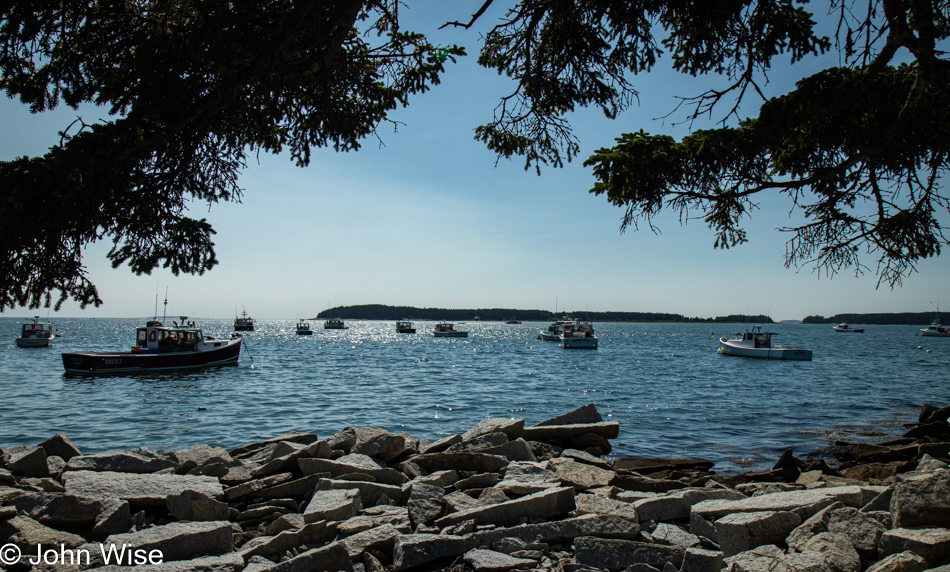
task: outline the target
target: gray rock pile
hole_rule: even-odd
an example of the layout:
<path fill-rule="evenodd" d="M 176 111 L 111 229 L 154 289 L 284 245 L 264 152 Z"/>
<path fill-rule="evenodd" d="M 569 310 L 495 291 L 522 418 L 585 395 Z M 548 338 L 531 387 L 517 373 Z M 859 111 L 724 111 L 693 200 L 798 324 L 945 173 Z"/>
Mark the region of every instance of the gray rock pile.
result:
<path fill-rule="evenodd" d="M 666 572 L 950 572 L 950 443 L 949 408 L 924 407 L 920 421 L 900 442 L 880 445 L 864 470 L 852 447 L 849 459 L 833 469 L 824 460 L 806 461 L 785 453 L 772 470 L 725 477 L 711 472 L 712 463 L 691 459 L 605 458 L 620 429 L 616 422 L 605 422 L 592 404 L 528 428 L 521 419 L 485 419 L 464 434 L 430 442 L 376 428 L 344 429 L 324 440 L 311 433 L 292 433 L 229 450 L 202 445 L 178 452 L 138 449 L 85 456 L 62 434 L 33 447 L 0 448 L 0 570 L 119 570 L 134 566 L 160 571 L 354 571 L 365 572 L 441 570 L 491 572 L 512 570 Z"/>

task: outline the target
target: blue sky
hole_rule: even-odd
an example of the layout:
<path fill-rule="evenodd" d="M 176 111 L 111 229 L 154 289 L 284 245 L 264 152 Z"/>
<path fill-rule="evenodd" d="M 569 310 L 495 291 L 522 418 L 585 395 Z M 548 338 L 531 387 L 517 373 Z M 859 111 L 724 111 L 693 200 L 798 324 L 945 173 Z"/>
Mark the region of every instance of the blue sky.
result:
<path fill-rule="evenodd" d="M 873 257 L 863 259 L 873 272 L 859 277 L 847 270 L 830 280 L 808 268 L 785 269 L 783 261 L 787 236 L 775 229 L 790 224 L 788 203 L 766 196 L 746 226 L 751 242 L 729 250 L 713 249 L 714 236 L 700 219 L 682 226 L 673 212 L 654 220 L 663 234 L 643 230 L 619 234 L 622 210 L 587 192 L 595 181 L 582 161 L 599 147 L 610 146 L 617 135 L 639 129 L 681 137 L 689 130 L 658 119 L 676 107 L 675 95 L 695 95 L 717 84 L 715 78 L 686 78 L 662 69 L 634 79 L 642 100 L 614 122 L 594 110 L 581 110 L 570 118 L 582 145 L 579 158 L 564 168 L 524 172 L 522 160 L 500 161 L 473 138 L 473 128 L 489 120 L 499 97 L 513 89 L 508 80 L 476 65 L 479 31 L 435 30 L 445 20 L 466 20 L 483 1 L 432 2 L 411 1 L 403 13 L 407 27 L 429 34 L 434 43 L 465 45 L 470 55 L 449 66 L 442 83 L 391 116 L 404 123 L 395 134 L 386 124 L 379 129 L 383 145 L 371 139 L 355 154 L 316 150 L 309 168 L 297 168 L 288 156 L 252 155 L 239 181 L 244 189 L 243 204 L 194 205 L 194 215 L 208 218 L 215 228 L 219 266 L 202 276 L 178 276 L 159 270 L 148 276 L 135 277 L 127 268 L 112 269 L 105 257 L 108 244 L 93 245 L 85 252 L 85 263 L 106 304 L 82 310 L 74 303 L 65 303 L 60 316 L 134 317 L 152 314 L 156 295 L 168 295 L 170 313 L 222 319 L 242 310 L 259 319 L 293 319 L 312 316 L 330 305 L 382 304 L 456 308 L 534 308 L 567 310 L 669 312 L 702 317 L 740 313 L 769 314 L 776 319 L 793 319 L 816 313 L 932 311 L 938 303 L 950 308 L 950 258 L 922 261 L 900 289 L 877 288 Z M 106 115 L 104 110 L 60 108 L 36 117 L 17 101 L 1 98 L 0 107 L 4 136 L 0 140 L 0 160 L 43 153 L 78 114 L 88 121 Z M 810 66 L 777 67 L 770 76 L 772 93 L 783 92 L 822 62 Z M 496 9 L 482 17 L 486 25 L 501 14 Z M 33 310 L 7 310 L 7 316 L 31 315 Z M 742 115 L 755 115 L 752 99 Z"/>

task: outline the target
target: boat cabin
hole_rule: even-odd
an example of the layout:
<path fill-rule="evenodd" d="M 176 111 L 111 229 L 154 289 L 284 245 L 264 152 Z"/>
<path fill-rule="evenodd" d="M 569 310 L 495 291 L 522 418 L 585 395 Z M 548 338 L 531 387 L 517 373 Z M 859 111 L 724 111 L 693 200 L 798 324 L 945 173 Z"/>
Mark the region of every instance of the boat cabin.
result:
<path fill-rule="evenodd" d="M 752 332 L 748 331 L 744 332 L 742 339 L 743 342 L 749 343 L 756 348 L 771 348 L 771 340 L 772 332 L 762 332 L 757 326 Z"/>
<path fill-rule="evenodd" d="M 52 326 L 48 323 L 41 323 L 35 320 L 34 322 L 22 324 L 21 335 L 24 338 L 52 338 Z"/>
<path fill-rule="evenodd" d="M 204 339 L 201 331 L 194 322 L 186 322 L 188 316 L 182 316 L 180 325 L 176 321 L 172 327 L 166 327 L 161 322 L 151 321 L 144 327 L 136 327 L 136 344 L 133 348 L 134 353 L 159 353 L 192 352 L 197 351 L 199 343 Z"/>

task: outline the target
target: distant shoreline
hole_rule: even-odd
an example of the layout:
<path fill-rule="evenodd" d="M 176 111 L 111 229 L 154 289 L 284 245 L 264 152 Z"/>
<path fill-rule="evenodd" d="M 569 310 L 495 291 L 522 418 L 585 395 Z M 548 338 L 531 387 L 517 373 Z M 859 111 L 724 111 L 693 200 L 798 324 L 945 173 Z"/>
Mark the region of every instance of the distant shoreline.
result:
<path fill-rule="evenodd" d="M 530 310 L 493 308 L 465 309 L 424 308 L 370 304 L 335 307 L 321 312 L 310 320 L 323 320 L 330 317 L 354 320 L 428 320 L 501 322 L 513 320 L 542 322 L 558 320 L 565 316 L 593 322 L 703 323 L 741 323 L 772 324 L 777 323 L 768 316 L 735 314 L 715 317 L 689 317 L 679 314 L 670 313 L 609 311 L 603 312 L 578 311 L 570 312 L 555 312 L 534 309 Z M 858 324 L 889 325 L 893 324 L 926 325 L 932 322 L 935 316 L 932 312 L 908 313 L 837 314 L 827 318 L 820 316 L 808 316 L 800 323 L 807 324 L 836 324 L 842 322 Z M 950 323 L 950 313 L 941 313 L 936 316 L 943 323 Z"/>

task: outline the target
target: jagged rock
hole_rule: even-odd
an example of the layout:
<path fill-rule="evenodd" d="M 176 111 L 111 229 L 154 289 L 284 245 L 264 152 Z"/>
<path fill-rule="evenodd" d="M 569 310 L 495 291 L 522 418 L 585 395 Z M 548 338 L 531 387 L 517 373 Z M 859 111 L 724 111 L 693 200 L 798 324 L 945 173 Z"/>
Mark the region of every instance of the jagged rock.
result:
<path fill-rule="evenodd" d="M 296 548 L 306 545 L 324 544 L 334 539 L 337 534 L 337 526 L 322 520 L 304 525 L 300 529 L 285 530 L 273 536 L 255 538 L 243 546 L 238 552 L 246 561 L 255 556 L 274 557 L 292 548 Z"/>
<path fill-rule="evenodd" d="M 525 440 L 542 442 L 550 440 L 558 442 L 565 442 L 578 437 L 587 433 L 592 433 L 608 439 L 615 439 L 619 434 L 619 422 L 599 422 L 595 423 L 564 425 L 538 425 L 526 428 L 522 436 Z"/>
<path fill-rule="evenodd" d="M 397 537 L 401 536 L 401 532 L 397 528 L 390 524 L 385 524 L 347 537 L 342 540 L 351 560 L 359 560 L 364 552 L 371 550 L 377 550 L 387 553 L 391 553 L 393 548 L 394 542 Z"/>
<path fill-rule="evenodd" d="M 799 551 L 803 550 L 805 543 L 816 535 L 824 532 L 828 532 L 828 526 L 831 516 L 831 512 L 845 506 L 841 502 L 836 502 L 819 511 L 807 519 L 798 527 L 792 531 L 786 539 L 786 543 L 789 548 Z"/>
<path fill-rule="evenodd" d="M 604 420 L 593 403 L 579 407 L 574 410 L 536 424 L 535 427 L 540 426 L 586 424 L 600 423 Z"/>
<path fill-rule="evenodd" d="M 458 453 L 442 452 L 413 456 L 407 461 L 416 465 L 422 469 L 429 472 L 444 470 L 473 471 L 482 473 L 489 472 L 497 472 L 506 467 L 509 461 L 503 456 L 478 453 Z"/>
<path fill-rule="evenodd" d="M 650 534 L 654 543 L 676 546 L 684 548 L 699 547 L 701 543 L 697 536 L 688 532 L 677 526 L 665 523 L 659 523 Z"/>
<path fill-rule="evenodd" d="M 306 525 L 303 514 L 295 513 L 289 513 L 281 516 L 269 524 L 264 531 L 266 536 L 274 536 L 284 531 L 291 530 L 298 530 Z"/>
<path fill-rule="evenodd" d="M 637 564 L 645 564 L 659 568 L 669 561 L 678 568 L 683 562 L 685 552 L 683 548 L 625 540 L 590 537 L 580 537 L 575 539 L 575 559 L 577 563 L 599 569 L 616 570 L 621 570 Z"/>
<path fill-rule="evenodd" d="M 890 504 L 893 493 L 893 486 L 887 488 L 862 507 L 861 506 L 861 512 L 883 511 L 890 511 Z"/>
<path fill-rule="evenodd" d="M 271 455 L 263 465 L 252 471 L 252 476 L 258 478 L 263 476 L 296 470 L 298 466 L 298 460 L 302 458 L 329 458 L 331 450 L 328 444 L 324 441 L 317 441 L 308 445 L 284 442 L 277 445 Z M 288 445 L 282 449 L 280 445 Z"/>
<path fill-rule="evenodd" d="M 179 493 L 168 495 L 165 500 L 169 512 L 179 520 L 196 521 L 219 521 L 228 520 L 229 510 L 228 505 L 200 492 L 191 490 L 186 490 Z"/>
<path fill-rule="evenodd" d="M 354 489 L 358 490 L 361 498 L 362 505 L 366 507 L 374 506 L 381 503 L 382 499 L 387 498 L 391 501 L 402 505 L 403 491 L 401 487 L 372 482 L 353 480 L 355 481 L 345 480 L 320 479 L 317 484 L 316 490 L 347 489 Z M 381 504 L 389 504 L 384 502 Z"/>
<path fill-rule="evenodd" d="M 109 452 L 99 454 L 75 456 L 68 460 L 65 468 L 66 472 L 75 471 L 88 471 L 134 473 L 152 473 L 163 470 L 176 468 L 177 464 L 172 453 L 165 451 L 151 451 L 146 448 Z"/>
<path fill-rule="evenodd" d="M 504 553 L 483 549 L 474 549 L 465 553 L 463 557 L 463 561 L 474 568 L 478 572 L 504 572 L 513 568 L 523 568 L 536 565 L 537 561 L 521 558 L 517 558 Z"/>
<path fill-rule="evenodd" d="M 950 527 L 950 470 L 943 469 L 934 472 L 911 475 L 896 484 L 891 498 L 890 509 L 895 527 L 931 526 Z"/>
<path fill-rule="evenodd" d="M 333 489 L 329 490 L 317 490 L 311 499 L 304 512 L 304 522 L 311 523 L 322 520 L 333 521 L 342 521 L 357 515 L 363 506 L 360 500 L 360 491 L 356 489 Z"/>
<path fill-rule="evenodd" d="M 134 532 L 109 536 L 103 543 L 103 550 L 119 550 L 124 545 L 147 551 L 156 550 L 160 551 L 164 560 L 183 560 L 223 554 L 233 551 L 234 546 L 231 524 L 225 520 L 214 522 L 175 522 Z"/>
<path fill-rule="evenodd" d="M 244 459 L 265 453 L 268 454 L 281 442 L 287 442 L 308 445 L 319 440 L 316 434 L 308 433 L 301 433 L 293 431 L 274 438 L 249 444 L 235 448 L 229 453 L 232 458 L 239 459 Z"/>
<path fill-rule="evenodd" d="M 584 451 L 576 449 L 564 449 L 559 456 L 572 459 L 573 460 L 607 470 L 613 470 L 611 463 L 601 458 Z"/>
<path fill-rule="evenodd" d="M 690 530 L 695 534 L 699 536 L 704 537 L 717 544 L 718 548 L 718 536 L 714 524 L 696 513 L 690 513 L 689 518 Z"/>
<path fill-rule="evenodd" d="M 56 527 L 73 527 L 86 525 L 94 523 L 99 517 L 103 509 L 103 501 L 100 499 L 61 493 L 19 492 L 2 503 L 14 506 L 20 513 L 46 525 Z"/>
<path fill-rule="evenodd" d="M 444 489 L 434 486 L 417 483 L 413 486 L 407 505 L 410 520 L 413 526 L 420 524 L 430 524 L 444 513 L 447 507 Z"/>
<path fill-rule="evenodd" d="M 89 535 L 90 539 L 101 540 L 113 534 L 119 534 L 127 532 L 131 529 L 133 523 L 131 511 L 128 501 L 116 499 L 107 499 L 102 501 L 103 507 Z"/>
<path fill-rule="evenodd" d="M 883 534 L 887 531 L 887 527 L 869 515 L 851 507 L 836 508 L 830 512 L 827 527 L 828 532 L 843 535 L 848 538 L 854 548 L 860 556 L 866 560 L 870 561 L 875 559 L 877 547 Z"/>
<path fill-rule="evenodd" d="M 28 449 L 11 451 L 10 453 L 4 453 L 4 462 L 5 468 L 15 475 L 44 478 L 49 476 L 49 468 L 47 464 L 47 455 L 45 451 L 42 447 L 37 446 Z"/>
<path fill-rule="evenodd" d="M 378 482 L 393 485 L 400 485 L 408 481 L 405 474 L 390 468 L 382 467 L 370 457 L 360 454 L 350 454 L 334 460 L 319 458 L 301 458 L 296 461 L 302 473 L 306 475 L 329 473 L 333 478 L 348 474 L 359 473 L 370 475 Z"/>
<path fill-rule="evenodd" d="M 906 551 L 900 553 L 894 554 L 882 559 L 867 569 L 866 572 L 922 572 L 928 568 L 927 564 L 924 559 L 910 551 Z M 942 569 L 935 568 L 930 571 L 935 572 Z M 946 566 L 942 568 L 950 568 Z"/>
<path fill-rule="evenodd" d="M 626 470 L 644 474 L 667 471 L 688 470 L 696 470 L 705 471 L 711 468 L 715 464 L 712 462 L 687 458 L 667 457 L 669 458 L 653 458 L 621 457 L 614 460 L 613 465 L 613 470 Z"/>
<path fill-rule="evenodd" d="M 801 517 L 794 513 L 783 511 L 765 511 L 763 512 L 740 512 L 727 515 L 718 519 L 714 523 L 719 544 L 724 554 L 728 557 L 750 550 L 759 546 L 780 543 L 784 541 L 791 531 L 801 524 Z"/>
<path fill-rule="evenodd" d="M 638 522 L 638 514 L 635 507 L 631 504 L 596 495 L 588 494 L 579 494 L 575 496 L 576 512 L 577 515 L 591 514 L 608 515 L 615 516 L 633 522 Z"/>
<path fill-rule="evenodd" d="M 469 441 L 485 434 L 496 432 L 501 432 L 507 435 L 509 439 L 516 439 L 522 436 L 524 429 L 524 419 L 500 418 L 489 418 L 481 421 L 462 435 L 462 441 Z"/>
<path fill-rule="evenodd" d="M 681 567 L 680 572 L 721 572 L 724 556 L 722 552 L 695 547 L 691 547 L 686 549 Z"/>
<path fill-rule="evenodd" d="M 846 535 L 827 532 L 822 532 L 811 538 L 804 544 L 802 552 L 816 552 L 822 555 L 833 572 L 859 572 L 861 568 L 861 558 Z"/>
<path fill-rule="evenodd" d="M 270 572 L 353 572 L 353 566 L 343 542 L 337 541 L 322 547 L 306 551 L 290 559 L 263 570 Z"/>
<path fill-rule="evenodd" d="M 663 495 L 635 501 L 633 504 L 643 521 L 652 520 L 656 522 L 685 519 L 689 517 L 692 506 L 701 502 L 709 500 L 740 500 L 748 497 L 734 490 L 725 488 L 687 488 L 673 491 Z"/>
<path fill-rule="evenodd" d="M 944 559 L 950 556 L 950 530 L 942 528 L 910 529 L 903 528 L 896 528 L 883 533 L 878 548 L 880 558 L 906 551 L 910 551 L 922 557 L 927 563 L 929 568 L 942 564 Z"/>
<path fill-rule="evenodd" d="M 557 487 L 561 485 L 553 471 L 548 469 L 546 463 L 528 462 L 516 462 L 508 463 L 505 473 L 505 477 L 495 486 L 500 490 L 516 495 L 530 494 L 544 490 Z"/>
<path fill-rule="evenodd" d="M 773 467 L 773 470 L 778 469 L 783 470 L 783 478 L 785 482 L 790 483 L 795 482 L 799 477 L 804 463 L 793 455 L 792 449 L 786 449 L 783 453 Z"/>
<path fill-rule="evenodd" d="M 230 501 L 244 497 L 252 494 L 256 494 L 266 489 L 271 488 L 283 483 L 290 481 L 293 477 L 292 473 L 287 472 L 269 476 L 263 478 L 247 481 L 235 486 L 226 489 L 223 493 L 226 499 Z"/>
<path fill-rule="evenodd" d="M 664 479 L 656 479 L 625 471 L 616 471 L 616 476 L 608 483 L 612 486 L 629 491 L 634 491 L 662 493 L 689 488 L 689 485 L 680 481 Z"/>
<path fill-rule="evenodd" d="M 394 434 L 380 428 L 363 427 L 356 430 L 356 441 L 349 452 L 356 454 L 361 454 L 387 461 L 394 459 L 408 450 L 405 439 L 402 435 Z"/>
<path fill-rule="evenodd" d="M 492 431 L 467 440 L 461 440 L 444 450 L 453 453 L 470 452 L 481 452 L 485 449 L 497 447 L 510 442 L 508 435 L 501 431 Z"/>
<path fill-rule="evenodd" d="M 330 475 L 327 473 L 321 473 L 319 474 L 309 475 L 301 478 L 284 482 L 256 491 L 255 496 L 266 499 L 275 499 L 295 497 L 304 495 L 313 491 L 316 487 L 320 479 Z"/>
<path fill-rule="evenodd" d="M 213 447 L 206 445 L 200 445 L 172 453 L 177 464 L 176 473 L 185 474 L 195 469 L 200 466 L 204 466 L 213 463 L 219 463 L 225 466 L 229 466 L 234 462 L 232 458 L 225 449 L 218 447 Z"/>
<path fill-rule="evenodd" d="M 487 523 L 501 525 L 508 525 L 517 523 L 522 517 L 553 518 L 564 515 L 575 509 L 573 489 L 569 487 L 562 487 L 548 490 L 493 505 L 469 509 L 444 516 L 435 522 L 436 526 L 443 527 L 452 525 L 468 519 L 473 519 L 480 524 Z"/>
<path fill-rule="evenodd" d="M 36 551 L 38 545 L 58 548 L 62 546 L 69 548 L 76 548 L 85 544 L 86 540 L 80 536 L 50 528 L 26 516 L 18 515 L 0 523 L 0 538 L 5 538 L 4 543 L 12 544 L 18 547 L 24 556 L 31 551 Z"/>
<path fill-rule="evenodd" d="M 831 572 L 831 570 L 821 555 L 814 553 L 792 553 L 786 554 L 774 545 L 766 545 L 737 555 L 724 560 L 725 564 L 724 572 Z"/>
<path fill-rule="evenodd" d="M 864 494 L 861 488 L 856 486 L 846 486 L 773 493 L 739 500 L 709 500 L 698 503 L 692 507 L 692 511 L 708 519 L 713 519 L 739 512 L 783 511 L 794 512 L 804 520 L 834 502 L 841 502 L 847 506 L 861 507 Z"/>
<path fill-rule="evenodd" d="M 950 467 L 947 463 L 934 458 L 928 454 L 923 454 L 915 470 L 918 472 L 934 472 L 941 469 L 946 469 Z"/>
<path fill-rule="evenodd" d="M 55 456 L 59 457 L 65 461 L 67 461 L 73 457 L 82 455 L 80 451 L 69 439 L 66 434 L 60 433 L 49 438 L 38 445 L 46 452 L 47 457 Z"/>
<path fill-rule="evenodd" d="M 425 447 L 421 448 L 419 452 L 423 454 L 435 453 L 444 451 L 456 444 L 462 442 L 462 436 L 457 434 L 439 440 Z"/>
<path fill-rule="evenodd" d="M 473 538 L 449 535 L 415 534 L 396 537 L 394 541 L 394 547 L 393 568 L 394 572 L 401 572 L 425 564 L 436 562 L 443 559 L 456 557 L 463 554 L 474 547 Z"/>
<path fill-rule="evenodd" d="M 559 458 L 547 461 L 547 468 L 554 471 L 556 479 L 565 486 L 573 486 L 577 491 L 606 486 L 616 477 L 613 471 L 582 463 L 566 458 Z"/>
<path fill-rule="evenodd" d="M 356 431 L 351 427 L 345 427 L 326 440 L 327 442 L 333 450 L 339 450 L 348 454 L 353 446 L 356 442 Z"/>

